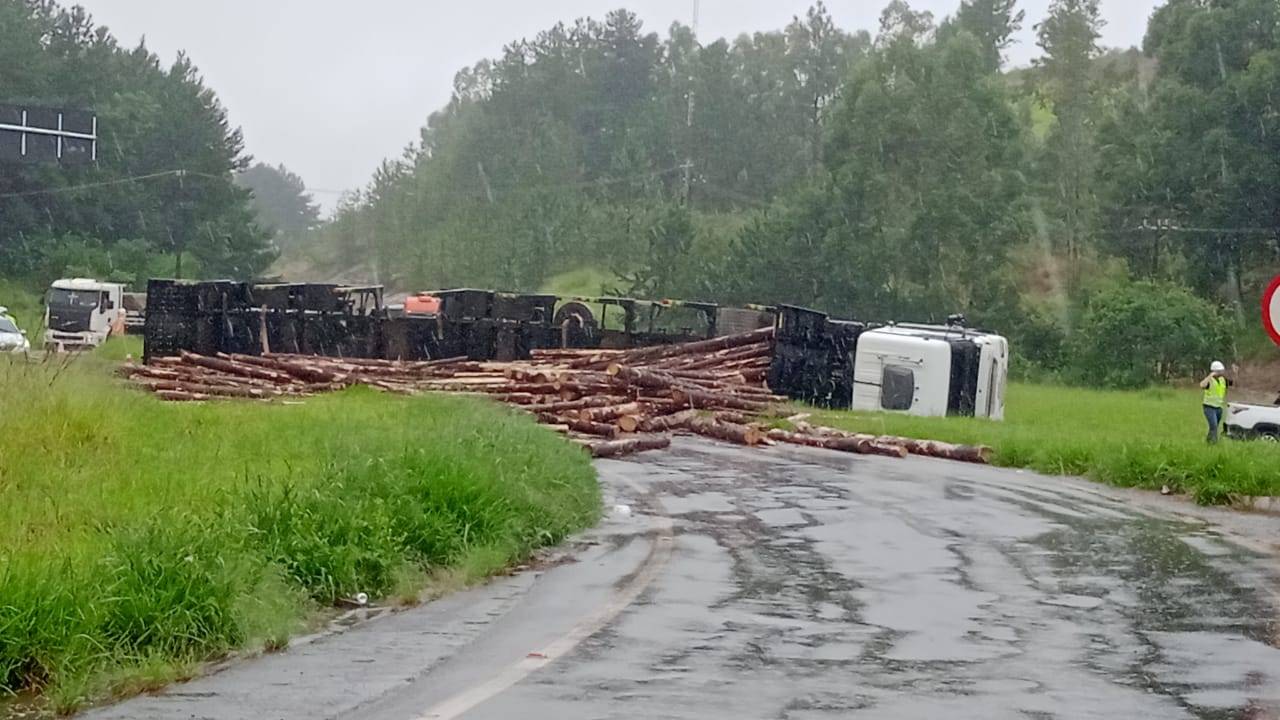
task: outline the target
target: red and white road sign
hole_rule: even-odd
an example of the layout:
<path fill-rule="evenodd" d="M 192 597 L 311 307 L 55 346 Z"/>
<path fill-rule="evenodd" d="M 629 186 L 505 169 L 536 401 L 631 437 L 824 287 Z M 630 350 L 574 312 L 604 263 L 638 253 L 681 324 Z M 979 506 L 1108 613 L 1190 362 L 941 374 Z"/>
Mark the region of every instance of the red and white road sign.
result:
<path fill-rule="evenodd" d="M 1276 344 L 1280 346 L 1280 276 L 1277 276 L 1271 283 L 1262 298 L 1262 313 L 1264 326 L 1268 334 Z"/>

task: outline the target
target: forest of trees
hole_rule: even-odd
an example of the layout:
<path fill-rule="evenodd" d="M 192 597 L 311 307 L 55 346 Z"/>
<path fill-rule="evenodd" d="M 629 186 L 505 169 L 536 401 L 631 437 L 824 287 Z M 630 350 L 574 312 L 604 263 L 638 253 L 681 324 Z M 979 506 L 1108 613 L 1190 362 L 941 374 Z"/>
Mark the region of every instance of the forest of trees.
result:
<path fill-rule="evenodd" d="M 258 226 L 249 192 L 233 183 L 233 175 L 247 167 L 241 134 L 229 124 L 226 111 L 202 81 L 191 61 L 182 56 L 168 69 L 147 48 L 124 49 L 80 8 L 64 9 L 51 0 L 0 0 L 0 94 L 4 102 L 93 109 L 100 120 L 98 162 L 81 168 L 11 162 L 0 165 L 0 276 L 36 288 L 61 275 L 85 275 L 143 284 L 149 276 L 252 277 L 265 271 L 276 258 L 269 233 Z"/>
<path fill-rule="evenodd" d="M 782 30 L 705 43 L 677 23 L 663 36 L 646 31 L 629 11 L 557 26 L 457 75 L 452 102 L 432 117 L 404 156 L 386 161 L 366 188 L 347 197 L 310 250 L 335 267 L 362 267 L 380 280 L 408 288 L 475 285 L 532 291 L 566 270 L 592 266 L 617 279 L 603 290 L 735 302 L 791 302 L 867 319 L 939 319 L 954 311 L 1012 334 L 1024 357 L 1051 371 L 1069 363 L 1084 323 L 1120 312 L 1152 337 L 1188 323 L 1204 329 L 1193 359 L 1227 349 L 1228 325 L 1243 322 L 1260 286 L 1280 265 L 1280 15 L 1274 0 L 1170 0 L 1153 15 L 1142 50 L 1106 50 L 1098 45 L 1102 23 L 1097 0 L 1053 0 L 1048 16 L 1033 27 L 1041 57 L 1028 69 L 1007 69 L 1004 52 L 1027 19 L 1014 0 L 964 0 L 950 17 L 938 18 L 892 0 L 875 35 L 839 30 L 821 3 Z M 1152 373 L 1167 374 L 1188 363 L 1188 348 L 1180 346 L 1158 350 Z"/>

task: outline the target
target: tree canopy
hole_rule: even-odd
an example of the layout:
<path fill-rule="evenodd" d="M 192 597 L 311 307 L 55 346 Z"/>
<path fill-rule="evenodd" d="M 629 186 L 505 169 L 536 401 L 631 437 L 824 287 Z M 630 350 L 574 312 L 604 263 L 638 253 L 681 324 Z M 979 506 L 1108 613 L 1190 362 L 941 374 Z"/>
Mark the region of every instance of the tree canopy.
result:
<path fill-rule="evenodd" d="M 294 243 L 320 225 L 320 208 L 308 191 L 302 178 L 289 170 L 283 165 L 273 166 L 262 163 L 256 163 L 236 175 L 237 184 L 251 192 L 253 209 L 260 226 L 274 234 L 278 245 L 284 246 Z"/>
<path fill-rule="evenodd" d="M 173 275 L 185 260 L 184 275 L 251 277 L 265 269 L 274 258 L 265 233 L 255 225 L 248 192 L 233 184 L 232 175 L 248 166 L 241 133 L 231 125 L 214 92 L 205 86 L 191 59 L 181 55 L 167 68 L 146 47 L 123 48 L 79 6 L 65 9 L 51 0 L 0 0 L 0 89 L 4 101 L 55 107 L 88 108 L 97 114 L 100 141 L 97 163 L 82 168 L 9 162 L 0 167 L 0 274 L 43 281 L 72 271 L 135 281 L 161 269 L 160 256 L 172 259 L 165 274 Z"/>

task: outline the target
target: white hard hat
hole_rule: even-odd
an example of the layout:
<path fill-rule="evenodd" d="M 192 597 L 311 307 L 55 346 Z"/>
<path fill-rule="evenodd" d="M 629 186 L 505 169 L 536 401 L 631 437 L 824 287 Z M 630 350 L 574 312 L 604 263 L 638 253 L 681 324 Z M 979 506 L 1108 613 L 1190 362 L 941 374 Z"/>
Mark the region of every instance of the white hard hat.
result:
<path fill-rule="evenodd" d="M 1214 361 L 1211 365 L 1211 372 L 1225 372 L 1226 368 L 1224 364 L 1220 361 Z"/>

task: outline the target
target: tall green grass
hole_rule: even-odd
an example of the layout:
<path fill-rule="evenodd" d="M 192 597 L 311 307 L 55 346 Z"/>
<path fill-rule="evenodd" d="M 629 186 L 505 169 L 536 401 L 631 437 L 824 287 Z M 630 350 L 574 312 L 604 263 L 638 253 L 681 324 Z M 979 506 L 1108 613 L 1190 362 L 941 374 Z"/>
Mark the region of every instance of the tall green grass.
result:
<path fill-rule="evenodd" d="M 9 312 L 15 319 L 21 329 L 27 330 L 33 345 L 37 345 L 43 330 L 44 307 L 42 298 L 38 292 L 34 292 L 28 286 L 12 280 L 0 278 L 0 306 L 7 307 Z"/>
<path fill-rule="evenodd" d="M 882 413 L 821 412 L 815 417 L 819 422 L 836 427 L 873 433 L 902 435 L 960 443 L 991 445 L 997 465 L 1028 468 L 1049 474 L 1080 475 L 1120 486 L 1159 489 L 1166 484 L 1176 491 L 1193 493 L 1200 503 L 1223 503 L 1232 495 L 1280 495 L 1280 448 L 1276 444 L 1224 442 L 1212 448 L 1204 443 L 1205 430 L 1199 391 L 1157 388 L 1141 391 L 1104 391 L 1056 386 L 1013 383 L 1008 390 L 1006 421 L 998 422 L 968 418 L 922 418 Z"/>
<path fill-rule="evenodd" d="M 587 456 L 521 416 L 481 401 L 442 397 L 398 398 L 360 388 L 295 404 L 233 403 L 170 405 L 119 386 L 106 374 L 100 357 L 69 362 L 0 364 L 0 691 L 38 690 L 66 708 L 105 693 L 142 689 L 187 672 L 193 664 L 243 648 L 278 648 L 320 609 L 363 591 L 376 598 L 401 594 L 433 573 L 471 580 L 492 573 L 593 522 L 599 513 L 599 492 Z"/>

